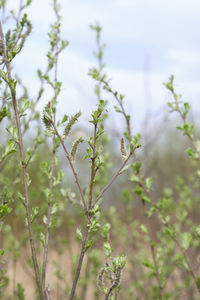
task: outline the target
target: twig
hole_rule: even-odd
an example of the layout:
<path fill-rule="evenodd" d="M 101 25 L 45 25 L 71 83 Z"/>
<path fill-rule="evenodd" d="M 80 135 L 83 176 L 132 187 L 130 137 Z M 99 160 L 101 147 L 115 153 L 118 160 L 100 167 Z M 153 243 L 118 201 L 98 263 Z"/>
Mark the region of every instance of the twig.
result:
<path fill-rule="evenodd" d="M 78 187 L 81 197 L 84 208 L 86 213 L 87 213 L 87 207 L 85 199 L 84 193 L 80 184 L 80 182 L 76 171 L 74 167 L 73 163 L 66 147 L 63 140 L 58 132 L 58 131 L 52 119 L 51 121 L 50 121 L 55 131 L 55 133 L 57 136 L 62 146 L 67 158 L 73 173 L 74 177 L 75 177 L 75 181 Z"/>
<path fill-rule="evenodd" d="M 49 183 L 49 190 L 50 194 L 48 204 L 47 219 L 45 236 L 45 240 L 43 256 L 42 273 L 43 290 L 44 288 L 45 290 L 46 273 L 47 263 L 49 246 L 50 232 L 51 213 L 52 202 L 53 198 L 53 178 L 54 170 L 55 152 L 54 147 L 55 143 L 53 140 L 53 149 L 51 155 L 51 175 Z"/>
<path fill-rule="evenodd" d="M 95 166 L 96 150 L 96 136 L 97 128 L 97 124 L 95 124 L 94 127 L 94 131 L 93 142 L 92 149 L 93 151 L 91 161 L 92 161 L 91 168 L 91 176 L 90 183 L 89 198 L 89 202 L 88 209 L 90 210 L 92 206 L 93 193 L 93 189 L 95 173 L 96 173 L 95 170 Z"/>
<path fill-rule="evenodd" d="M 53 136 L 52 141 L 51 163 L 50 179 L 49 184 L 49 189 L 50 195 L 48 203 L 47 220 L 45 236 L 45 241 L 43 257 L 42 274 L 43 289 L 46 291 L 46 282 L 45 284 L 46 278 L 47 263 L 49 248 L 50 232 L 51 216 L 51 212 L 53 197 L 53 178 L 55 166 L 55 150 L 56 152 L 55 145 L 55 136 Z M 57 102 L 57 97 L 58 95 L 56 91 L 56 85 L 58 81 L 57 77 L 58 69 L 58 53 L 57 53 L 59 37 L 59 28 L 58 26 L 56 33 L 56 42 L 55 49 L 56 53 L 55 58 L 54 82 L 54 87 L 53 85 L 54 93 L 54 101 Z M 53 120 L 55 124 L 56 118 L 56 112 L 55 110 L 53 117 Z M 47 294 L 46 292 L 46 297 L 49 298 Z"/>
<path fill-rule="evenodd" d="M 34 112 L 35 114 L 37 104 L 39 103 L 40 97 L 38 92 L 38 95 L 34 104 L 33 110 L 30 113 L 29 118 L 28 116 L 26 123 L 25 121 L 24 127 L 22 131 L 22 136 L 24 135 L 29 127 L 29 124 L 33 117 Z M 42 77 L 41 82 L 41 84 L 39 89 L 39 93 L 42 89 L 43 90 L 44 83 L 44 79 Z M 47 67 L 46 72 L 43 74 L 48 75 L 49 71 L 49 67 Z"/>
<path fill-rule="evenodd" d="M 91 258 L 87 257 L 87 261 L 85 266 L 85 270 L 84 279 L 85 279 L 84 283 L 82 287 L 82 289 L 80 293 L 81 299 L 84 300 L 86 299 L 86 296 L 88 287 L 88 283 L 87 281 L 90 275 L 90 259 Z"/>
<path fill-rule="evenodd" d="M 69 300 L 73 300 L 74 298 L 76 288 L 80 274 L 80 273 L 82 266 L 83 260 L 85 253 L 85 249 L 86 243 L 88 236 L 89 231 L 90 217 L 87 218 L 87 223 L 83 237 L 81 251 L 79 258 L 79 259 L 76 271 L 74 280 L 73 281 L 72 287 L 70 295 Z"/>
<path fill-rule="evenodd" d="M 127 130 L 129 137 L 130 139 L 132 135 L 131 133 L 130 120 L 130 119 L 125 111 L 122 101 L 121 102 L 118 96 L 113 90 L 110 86 L 108 82 L 104 79 L 100 79 L 100 81 L 104 84 L 106 88 L 114 97 L 120 106 L 120 107 L 122 111 L 123 112 L 121 112 L 124 117 L 126 122 Z"/>
<path fill-rule="evenodd" d="M 130 158 L 133 154 L 133 152 L 130 152 L 130 153 L 127 158 L 126 158 L 121 166 L 118 170 L 113 176 L 106 186 L 105 186 L 95 200 L 92 207 L 96 206 L 95 205 L 103 195 L 116 179 L 120 174 L 122 170 L 125 166 Z"/>

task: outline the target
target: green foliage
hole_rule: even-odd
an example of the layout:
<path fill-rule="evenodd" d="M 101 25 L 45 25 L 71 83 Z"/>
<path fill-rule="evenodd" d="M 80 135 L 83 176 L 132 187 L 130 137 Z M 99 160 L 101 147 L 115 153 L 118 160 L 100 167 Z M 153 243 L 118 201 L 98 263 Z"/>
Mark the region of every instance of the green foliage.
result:
<path fill-rule="evenodd" d="M 25 300 L 25 298 L 24 289 L 20 283 L 18 283 L 17 285 L 17 289 L 14 291 L 14 295 L 17 297 L 14 299 L 19 300 Z"/>

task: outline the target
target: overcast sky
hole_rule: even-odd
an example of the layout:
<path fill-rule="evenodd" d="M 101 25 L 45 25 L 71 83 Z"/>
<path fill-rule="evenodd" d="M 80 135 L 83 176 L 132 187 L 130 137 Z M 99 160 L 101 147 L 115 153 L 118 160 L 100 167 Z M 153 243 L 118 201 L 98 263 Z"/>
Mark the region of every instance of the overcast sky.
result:
<path fill-rule="evenodd" d="M 200 41 L 199 37 L 200 19 L 200 0 L 86 0 L 60 0 L 62 20 L 62 38 L 69 40 L 70 44 L 60 58 L 59 69 L 60 77 L 63 81 L 63 88 L 60 101 L 59 111 L 71 113 L 80 109 L 87 114 L 91 111 L 93 103 L 93 81 L 87 74 L 89 68 L 95 66 L 95 59 L 92 53 L 95 48 L 95 41 L 94 32 L 89 29 L 89 25 L 99 21 L 103 28 L 102 39 L 106 44 L 104 60 L 107 67 L 107 72 L 112 79 L 112 86 L 126 95 L 128 108 L 133 114 L 136 123 L 141 121 L 145 114 L 145 108 L 148 102 L 153 112 L 160 112 L 163 108 L 168 109 L 166 104 L 168 99 L 166 90 L 162 84 L 171 74 L 175 74 L 177 91 L 184 95 L 184 100 L 191 101 L 196 109 L 200 99 Z M 45 69 L 45 55 L 48 50 L 48 36 L 49 24 L 54 21 L 54 15 L 52 9 L 51 0 L 34 0 L 29 10 L 29 17 L 33 25 L 33 32 L 28 41 L 24 50 L 16 60 L 15 71 L 19 73 L 29 87 L 33 96 L 38 84 L 36 73 L 37 68 Z M 9 0 L 10 7 L 18 6 L 18 0 Z"/>

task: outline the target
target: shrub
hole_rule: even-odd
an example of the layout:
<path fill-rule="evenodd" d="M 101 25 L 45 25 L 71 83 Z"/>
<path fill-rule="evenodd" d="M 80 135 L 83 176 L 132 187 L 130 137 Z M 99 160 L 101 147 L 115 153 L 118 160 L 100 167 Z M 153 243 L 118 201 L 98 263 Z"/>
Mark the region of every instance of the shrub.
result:
<path fill-rule="evenodd" d="M 141 161 L 137 157 L 141 147 L 140 134 L 132 134 L 131 116 L 126 112 L 124 95 L 112 88 L 111 81 L 105 71 L 103 60 L 104 46 L 101 42 L 101 28 L 98 23 L 90 27 L 96 33 L 97 48 L 95 55 L 99 66 L 89 70 L 89 76 L 95 80 L 96 109 L 92 112 L 89 121 L 91 130 L 86 141 L 82 135 L 74 140 L 73 129 L 80 124 L 81 113 L 78 112 L 72 116 L 65 114 L 60 118 L 56 111 L 62 85 L 59 79 L 58 64 L 60 53 L 70 44 L 61 38 L 61 26 L 60 7 L 56 0 L 53 1 L 53 8 L 56 18 L 48 33 L 50 46 L 47 56 L 47 66 L 45 71 L 41 70 L 37 71 L 40 82 L 40 87 L 34 100 L 29 98 L 28 91 L 19 78 L 13 75 L 12 65 L 24 46 L 31 33 L 32 26 L 25 11 L 32 3 L 28 0 L 25 5 L 21 0 L 19 12 L 4 13 L 4 18 L 0 24 L 1 104 L 0 116 L 1 128 L 3 128 L 0 161 L 0 173 L 1 196 L 0 212 L 2 243 L 0 254 L 1 258 L 0 281 L 0 299 L 71 299 L 125 299 L 197 299 L 200 288 L 199 265 L 200 230 L 199 223 L 199 178 L 200 142 L 194 133 L 194 126 L 188 122 L 189 104 L 181 100 L 174 87 L 174 75 L 164 85 L 171 94 L 172 100 L 169 104 L 170 110 L 177 113 L 182 120 L 178 128 L 190 141 L 191 147 L 186 150 L 191 160 L 192 172 L 186 180 L 179 176 L 173 187 L 165 186 L 161 196 L 152 191 L 153 181 L 151 177 L 145 176 Z M 109 115 L 106 96 L 111 96 L 115 102 L 114 109 L 124 120 L 126 129 L 118 141 L 120 157 L 111 150 L 105 125 Z M 122 195 L 118 195 L 120 201 L 110 206 L 105 204 L 105 194 L 121 177 L 124 178 Z M 53 92 L 41 115 L 36 106 L 44 96 L 47 89 Z M 63 156 L 71 171 L 67 180 L 63 179 Z M 14 27 L 5 30 L 8 15 L 14 22 Z M 34 281 L 34 289 L 30 292 L 26 285 Z M 79 172 L 80 158 L 84 158 L 84 167 Z M 0 7 L 5 12 L 6 1 L 1 0 Z M 31 129 L 32 135 L 27 140 L 24 136 Z M 19 283 L 20 272 L 26 272 L 26 277 L 21 278 Z M 82 186 L 89 177 L 89 182 L 86 187 Z M 110 168 L 110 161 L 114 162 L 114 167 Z M 133 206 L 133 200 L 138 204 Z M 58 155 L 59 148 L 62 154 Z"/>

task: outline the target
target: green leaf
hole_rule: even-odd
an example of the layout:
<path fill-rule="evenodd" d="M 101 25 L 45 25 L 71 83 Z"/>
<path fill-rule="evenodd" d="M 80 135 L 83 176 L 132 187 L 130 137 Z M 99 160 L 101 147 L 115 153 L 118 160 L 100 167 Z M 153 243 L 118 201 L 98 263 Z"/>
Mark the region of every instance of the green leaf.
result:
<path fill-rule="evenodd" d="M 200 226 L 197 226 L 195 229 L 195 233 L 198 238 L 200 238 Z"/>
<path fill-rule="evenodd" d="M 107 257 L 110 257 L 113 251 L 113 250 L 109 242 L 104 242 L 103 249 L 104 247 L 104 252 Z"/>
<path fill-rule="evenodd" d="M 61 41 L 61 45 L 60 49 L 61 51 L 66 48 L 69 44 L 69 42 L 70 41 L 64 40 Z"/>
<path fill-rule="evenodd" d="M 0 76 L 8 85 L 7 73 L 2 70 L 0 70 Z"/>
<path fill-rule="evenodd" d="M 198 276 L 196 280 L 196 284 L 199 291 L 200 291 L 200 276 Z"/>
<path fill-rule="evenodd" d="M 83 238 L 81 230 L 78 228 L 76 230 L 76 235 L 78 239 L 78 240 L 82 241 Z"/>
<path fill-rule="evenodd" d="M 14 99 L 16 96 L 16 90 L 17 80 L 15 80 L 12 78 L 11 77 L 8 83 L 12 96 Z"/>
<path fill-rule="evenodd" d="M 24 289 L 20 283 L 17 283 L 17 287 L 15 291 L 14 290 L 14 295 L 17 296 L 18 299 L 21 300 L 25 300 L 25 293 L 24 295 L 25 290 Z"/>
<path fill-rule="evenodd" d="M 23 115 L 25 111 L 29 108 L 30 108 L 30 103 L 31 105 L 30 101 L 28 101 L 24 99 L 22 99 L 22 104 L 20 110 L 20 115 Z"/>
<path fill-rule="evenodd" d="M 144 202 L 148 203 L 152 203 L 151 199 L 146 195 L 147 194 L 142 193 L 141 198 Z"/>
<path fill-rule="evenodd" d="M 196 140 L 195 142 L 195 146 L 198 153 L 199 152 L 200 154 L 200 140 Z"/>
<path fill-rule="evenodd" d="M 61 122 L 61 123 L 65 123 L 68 119 L 68 115 L 65 114 L 63 117 L 63 118 Z"/>
<path fill-rule="evenodd" d="M 115 111 L 119 113 L 121 113 L 122 112 L 120 108 L 116 106 L 114 106 Z"/>
<path fill-rule="evenodd" d="M 102 235 L 106 240 L 109 236 L 109 232 L 111 228 L 111 224 L 109 223 L 104 224 L 101 228 L 101 233 Z"/>
<path fill-rule="evenodd" d="M 8 112 L 6 107 L 4 106 L 2 110 L 0 110 L 0 123 L 3 119 L 4 118 L 7 116 L 8 116 Z"/>
<path fill-rule="evenodd" d="M 100 225 L 97 220 L 96 218 L 92 218 L 89 225 L 89 232 L 94 232 L 98 230 L 100 226 Z"/>
<path fill-rule="evenodd" d="M 4 218 L 3 217 L 11 212 L 11 208 L 8 207 L 7 204 L 2 204 L 4 205 L 0 205 L 0 219 Z"/>
<path fill-rule="evenodd" d="M 38 216 L 39 212 L 39 208 L 40 207 L 36 206 L 32 208 L 32 213 L 31 215 L 32 219 L 32 223 L 37 216 Z"/>
<path fill-rule="evenodd" d="M 145 179 L 145 183 L 147 191 L 149 191 L 152 185 L 152 179 L 153 178 L 149 177 Z"/>
<path fill-rule="evenodd" d="M 43 222 L 46 226 L 47 222 L 47 216 L 45 214 L 43 217 Z"/>
<path fill-rule="evenodd" d="M 136 186 L 134 190 L 134 193 L 138 195 L 139 196 L 141 196 L 143 192 L 143 190 L 141 186 Z"/>
<path fill-rule="evenodd" d="M 49 106 L 50 105 L 46 105 L 43 111 L 43 115 L 42 120 L 47 130 L 51 130 L 52 129 L 52 125 L 51 123 L 52 117 L 51 110 Z"/>
<path fill-rule="evenodd" d="M 126 257 L 125 255 L 121 255 L 119 256 L 114 256 L 112 261 L 115 271 L 119 266 L 121 270 L 123 267 L 124 269 L 126 262 Z"/>
<path fill-rule="evenodd" d="M 154 270 L 154 264 L 151 262 L 149 261 L 151 260 L 145 259 L 143 261 L 143 265 L 150 269 Z"/>
<path fill-rule="evenodd" d="M 198 155 L 193 149 L 189 148 L 188 147 L 187 152 L 188 156 L 193 159 L 196 160 L 198 159 Z"/>
<path fill-rule="evenodd" d="M 132 182 L 138 183 L 140 181 L 137 175 L 133 174 L 132 173 L 129 177 L 129 180 Z"/>
<path fill-rule="evenodd" d="M 44 248 L 45 242 L 45 237 L 44 233 L 40 232 L 40 240 Z"/>
<path fill-rule="evenodd" d="M 51 211 L 51 215 L 55 214 L 58 210 L 59 208 L 59 204 L 58 203 L 54 203 L 52 206 Z"/>
<path fill-rule="evenodd" d="M 6 145 L 6 147 L 4 152 L 2 156 L 2 160 L 9 156 L 11 154 L 15 152 L 16 150 L 16 145 L 15 141 L 11 140 L 9 140 Z"/>
<path fill-rule="evenodd" d="M 171 91 L 173 94 L 174 90 L 173 86 L 174 80 L 174 75 L 170 75 L 172 76 L 170 77 L 168 82 L 167 83 L 163 83 L 165 87 Z"/>
<path fill-rule="evenodd" d="M 148 230 L 146 226 L 142 224 L 141 223 L 140 228 L 143 233 L 148 233 Z"/>
<path fill-rule="evenodd" d="M 185 249 L 183 250 L 187 250 L 190 246 L 192 241 L 192 237 L 191 233 L 187 232 L 185 232 L 181 234 L 181 241 L 182 247 Z"/>
<path fill-rule="evenodd" d="M 184 105 L 184 109 L 182 115 L 185 119 L 190 109 L 190 107 L 189 103 L 185 102 Z"/>
<path fill-rule="evenodd" d="M 120 174 L 121 174 L 125 172 L 130 168 L 130 164 L 126 166 L 120 171 L 119 175 Z"/>
<path fill-rule="evenodd" d="M 18 141 L 18 137 L 17 128 L 16 126 L 8 126 L 6 129 L 8 132 L 13 138 L 16 142 Z"/>
<path fill-rule="evenodd" d="M 133 170 L 136 174 L 139 174 L 142 164 L 141 162 L 137 161 L 136 163 L 132 163 L 131 166 Z"/>
<path fill-rule="evenodd" d="M 55 186 L 59 185 L 62 181 L 64 174 L 62 170 L 59 170 L 57 174 L 57 177 L 54 177 L 53 180 L 53 186 Z"/>
<path fill-rule="evenodd" d="M 86 242 L 85 249 L 85 253 L 90 247 L 91 249 L 91 247 L 93 243 L 93 241 L 91 240 L 87 240 Z"/>

